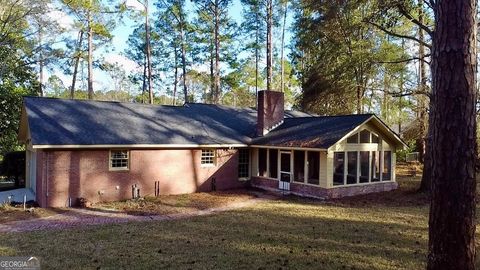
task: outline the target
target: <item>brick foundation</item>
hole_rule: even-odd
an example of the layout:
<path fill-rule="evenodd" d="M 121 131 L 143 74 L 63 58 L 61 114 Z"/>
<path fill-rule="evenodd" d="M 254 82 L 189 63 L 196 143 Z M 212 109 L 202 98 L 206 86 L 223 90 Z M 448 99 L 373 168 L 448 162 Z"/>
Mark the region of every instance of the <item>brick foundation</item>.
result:
<path fill-rule="evenodd" d="M 39 152 L 37 168 L 37 200 L 41 207 L 64 207 L 69 205 L 70 200 L 74 205 L 79 198 L 86 198 L 89 202 L 110 201 L 128 199 L 132 197 L 132 185 L 136 184 L 140 190 L 140 196 L 153 196 L 155 192 L 155 181 L 160 182 L 160 194 L 181 194 L 212 190 L 211 178 L 216 178 L 216 190 L 224 190 L 243 187 L 247 184 L 238 180 L 238 157 L 237 150 L 217 149 L 217 160 L 215 166 L 205 167 L 200 166 L 201 150 L 196 149 L 160 150 L 130 150 L 130 166 L 128 171 L 109 171 L 109 149 L 104 150 L 52 151 Z"/>
<path fill-rule="evenodd" d="M 290 193 L 296 195 L 300 196 L 318 198 L 325 199 L 336 198 L 359 195 L 378 192 L 390 191 L 396 189 L 399 185 L 395 182 L 382 182 L 365 185 L 338 187 L 327 189 L 310 185 L 306 185 L 293 182 L 290 185 Z M 273 179 L 258 177 L 252 177 L 251 184 L 254 187 L 272 191 L 279 191 L 278 186 L 278 181 Z"/>

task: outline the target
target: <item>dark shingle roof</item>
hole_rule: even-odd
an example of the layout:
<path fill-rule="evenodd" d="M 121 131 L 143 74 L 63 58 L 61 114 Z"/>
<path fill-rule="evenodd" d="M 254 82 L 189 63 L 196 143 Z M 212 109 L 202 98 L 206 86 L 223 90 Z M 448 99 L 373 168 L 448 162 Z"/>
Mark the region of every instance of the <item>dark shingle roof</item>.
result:
<path fill-rule="evenodd" d="M 132 103 L 108 102 L 27 97 L 24 101 L 28 117 L 28 121 L 33 145 L 101 145 L 112 144 L 116 145 L 137 144 L 237 144 L 249 143 L 251 138 L 255 135 L 255 118 L 249 110 L 237 109 L 221 106 L 183 106 L 183 107 L 148 105 Z"/>
<path fill-rule="evenodd" d="M 115 102 L 26 97 L 24 101 L 33 145 L 116 145 L 139 144 L 248 144 L 255 135 L 256 131 L 256 110 L 249 108 L 236 108 L 225 106 L 201 104 L 188 104 L 182 107 L 176 106 L 165 106 Z M 304 116 L 308 114 L 295 113 Z"/>
<path fill-rule="evenodd" d="M 355 128 L 373 116 L 373 114 L 363 114 L 359 115 L 325 116 L 295 118 L 285 119 L 284 123 L 266 135 L 253 140 L 251 144 L 258 145 L 267 145 L 278 146 L 297 147 L 320 148 L 326 149 L 337 142 Z"/>
<path fill-rule="evenodd" d="M 27 97 L 24 100 L 32 142 L 33 145 L 155 145 L 180 144 L 184 145 L 231 144 L 256 144 L 286 146 L 296 146 L 325 148 L 332 145 L 347 133 L 373 115 L 360 115 L 321 117 L 314 117 L 308 114 L 296 111 L 286 111 L 284 123 L 263 137 L 256 138 L 256 110 L 252 108 L 239 108 L 217 105 L 188 103 L 184 106 L 166 106 L 131 103 Z"/>

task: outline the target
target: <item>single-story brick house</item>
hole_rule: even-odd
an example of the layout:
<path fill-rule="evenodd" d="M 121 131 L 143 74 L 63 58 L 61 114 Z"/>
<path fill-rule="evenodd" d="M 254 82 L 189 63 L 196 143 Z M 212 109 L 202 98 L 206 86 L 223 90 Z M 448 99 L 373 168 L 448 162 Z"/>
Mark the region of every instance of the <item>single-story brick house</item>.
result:
<path fill-rule="evenodd" d="M 82 197 L 91 202 L 118 200 L 132 198 L 133 187 L 143 196 L 149 195 L 190 193 L 199 191 L 222 190 L 250 186 L 271 190 L 281 190 L 303 196 L 328 198 L 391 190 L 397 187 L 395 180 L 395 151 L 404 146 L 404 142 L 376 116 L 372 114 L 334 116 L 316 116 L 296 111 L 284 111 L 283 93 L 263 90 L 259 94 L 257 110 L 250 108 L 236 108 L 217 105 L 188 103 L 181 107 L 112 102 L 28 97 L 24 98 L 19 135 L 19 139 L 25 143 L 27 151 L 27 187 L 32 189 L 41 207 L 63 207 L 75 204 Z"/>

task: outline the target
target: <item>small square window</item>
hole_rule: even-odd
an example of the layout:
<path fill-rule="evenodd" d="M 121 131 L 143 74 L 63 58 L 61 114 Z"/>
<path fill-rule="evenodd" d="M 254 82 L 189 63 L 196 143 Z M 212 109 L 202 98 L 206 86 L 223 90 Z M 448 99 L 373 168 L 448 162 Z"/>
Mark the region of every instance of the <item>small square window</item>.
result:
<path fill-rule="evenodd" d="M 216 158 L 214 149 L 202 149 L 201 158 L 201 165 L 207 165 L 205 166 L 211 165 L 215 165 L 215 158 Z"/>
<path fill-rule="evenodd" d="M 110 169 L 113 170 L 128 170 L 129 168 L 129 151 L 127 150 L 111 150 L 110 153 Z"/>

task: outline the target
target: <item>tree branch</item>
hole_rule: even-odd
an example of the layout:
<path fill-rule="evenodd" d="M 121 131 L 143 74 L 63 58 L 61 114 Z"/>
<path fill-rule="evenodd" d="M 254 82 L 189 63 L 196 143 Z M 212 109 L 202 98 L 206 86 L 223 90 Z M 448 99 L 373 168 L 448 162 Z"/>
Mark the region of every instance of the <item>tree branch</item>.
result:
<path fill-rule="evenodd" d="M 428 27 L 417 19 L 412 16 L 409 12 L 405 10 L 404 6 L 402 4 L 398 4 L 397 7 L 400 13 L 406 17 L 406 18 L 419 27 L 427 33 L 432 37 L 433 35 L 433 31 Z"/>
<path fill-rule="evenodd" d="M 386 33 L 386 34 L 400 38 L 402 38 L 412 40 L 418 42 L 418 43 L 423 45 L 428 48 L 431 49 L 431 45 L 423 41 L 422 41 L 415 37 L 410 36 L 397 33 L 394 32 L 389 30 L 378 24 L 367 20 L 366 22 L 376 27 Z"/>
<path fill-rule="evenodd" d="M 388 64 L 392 64 L 408 62 L 415 60 L 417 60 L 425 62 L 425 63 L 430 64 L 430 62 L 426 60 L 419 57 L 413 57 L 406 59 L 402 59 L 390 61 L 378 61 L 375 63 Z M 424 56 L 426 57 L 430 57 L 431 55 L 432 54 L 428 54 Z"/>

